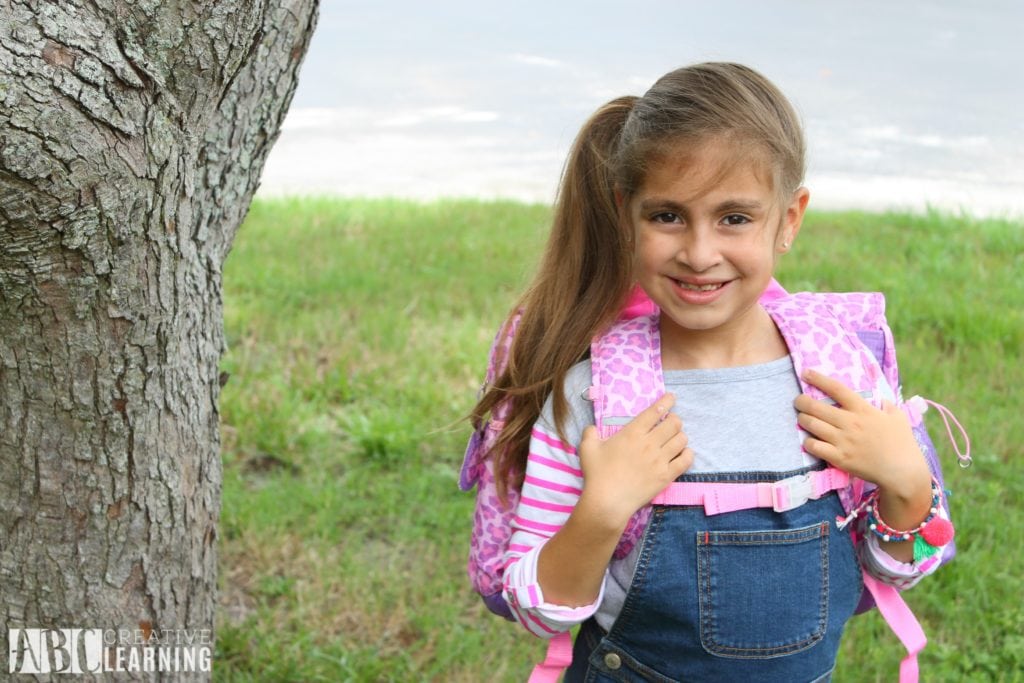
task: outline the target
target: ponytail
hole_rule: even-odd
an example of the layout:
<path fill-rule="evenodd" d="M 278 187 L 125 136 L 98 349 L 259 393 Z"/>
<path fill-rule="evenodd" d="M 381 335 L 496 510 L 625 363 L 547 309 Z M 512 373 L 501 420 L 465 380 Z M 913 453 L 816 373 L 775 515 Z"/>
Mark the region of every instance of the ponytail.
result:
<path fill-rule="evenodd" d="M 563 386 L 568 369 L 588 355 L 591 339 L 602 329 L 613 322 L 627 297 L 632 279 L 632 238 L 628 228 L 621 223 L 615 193 L 614 160 L 621 132 L 637 97 L 620 97 L 600 107 L 583 126 L 572 147 L 562 177 L 551 230 L 540 268 L 529 288 L 511 311 L 522 313 L 505 369 L 486 391 L 470 415 L 475 425 L 479 425 L 500 401 L 511 401 L 510 415 L 488 456 L 492 459 L 498 491 L 504 499 L 509 486 L 519 488 L 523 480 L 532 428 L 540 414 L 547 396 L 552 395 L 555 425 L 564 441 L 562 426 L 568 411 Z"/>

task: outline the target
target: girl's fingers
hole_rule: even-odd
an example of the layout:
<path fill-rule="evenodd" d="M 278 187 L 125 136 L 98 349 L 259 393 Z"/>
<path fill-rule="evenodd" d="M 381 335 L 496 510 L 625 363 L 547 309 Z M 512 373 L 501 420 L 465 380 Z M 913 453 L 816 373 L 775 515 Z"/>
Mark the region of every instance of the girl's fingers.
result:
<path fill-rule="evenodd" d="M 673 479 L 685 473 L 692 465 L 694 457 L 693 451 L 688 448 L 684 448 L 669 464 Z"/>
<path fill-rule="evenodd" d="M 839 436 L 840 430 L 831 423 L 816 417 L 807 413 L 799 413 L 797 420 L 799 426 L 818 439 L 830 443 L 834 444 Z"/>
<path fill-rule="evenodd" d="M 802 414 L 806 414 L 825 422 L 837 426 L 841 424 L 845 414 L 844 409 L 831 404 L 825 401 L 812 398 L 806 394 L 801 394 L 794 402 L 794 408 Z"/>
<path fill-rule="evenodd" d="M 670 454 L 672 459 L 679 457 L 686 448 L 688 442 L 688 438 L 685 433 L 680 431 L 673 436 L 670 440 L 663 444 L 662 448 L 663 452 Z"/>
<path fill-rule="evenodd" d="M 803 377 L 805 381 L 821 390 L 840 405 L 846 408 L 852 408 L 866 401 L 858 394 L 840 381 L 814 370 L 809 369 L 804 371 Z"/>
<path fill-rule="evenodd" d="M 640 434 L 646 434 L 659 424 L 669 411 L 675 400 L 674 394 L 666 393 L 649 407 L 640 413 L 624 427 L 622 431 L 627 431 L 636 432 Z"/>
<path fill-rule="evenodd" d="M 826 461 L 841 468 L 841 464 L 838 461 L 841 455 L 838 449 L 827 442 L 816 438 L 811 437 L 804 440 L 803 447 L 806 452 L 818 458 Z"/>
<path fill-rule="evenodd" d="M 662 447 L 679 434 L 683 434 L 681 418 L 674 414 L 669 414 L 665 419 L 654 427 L 650 432 L 650 436 L 658 446 Z"/>

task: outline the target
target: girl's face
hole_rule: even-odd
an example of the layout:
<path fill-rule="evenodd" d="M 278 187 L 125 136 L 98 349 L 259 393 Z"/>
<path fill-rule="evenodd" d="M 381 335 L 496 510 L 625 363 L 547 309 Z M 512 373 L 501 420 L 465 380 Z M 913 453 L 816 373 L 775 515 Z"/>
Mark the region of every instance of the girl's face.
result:
<path fill-rule="evenodd" d="M 635 235 L 635 277 L 661 310 L 662 341 L 668 344 L 694 339 L 694 335 L 714 335 L 726 340 L 742 339 L 731 334 L 750 335 L 760 318 L 755 304 L 771 279 L 778 256 L 789 249 L 797 235 L 808 199 L 807 189 L 800 188 L 781 206 L 766 169 L 736 156 L 728 142 L 711 141 L 694 150 L 668 155 L 649 168 L 642 186 L 625 207 Z"/>

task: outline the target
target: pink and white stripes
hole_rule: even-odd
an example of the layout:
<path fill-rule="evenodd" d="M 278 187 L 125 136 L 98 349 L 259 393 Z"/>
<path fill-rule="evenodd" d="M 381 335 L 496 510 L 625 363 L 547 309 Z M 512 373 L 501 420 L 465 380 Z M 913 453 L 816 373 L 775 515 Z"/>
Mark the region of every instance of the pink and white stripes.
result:
<path fill-rule="evenodd" d="M 546 604 L 536 577 L 537 558 L 544 543 L 564 526 L 582 491 L 583 475 L 575 448 L 562 442 L 557 434 L 548 433 L 538 424 L 532 431 L 526 476 L 512 527 L 513 532 L 506 556 L 504 579 L 504 595 L 518 621 L 528 630 L 539 637 L 550 638 L 589 617 L 600 603 L 601 596 L 590 606 L 574 608 Z"/>

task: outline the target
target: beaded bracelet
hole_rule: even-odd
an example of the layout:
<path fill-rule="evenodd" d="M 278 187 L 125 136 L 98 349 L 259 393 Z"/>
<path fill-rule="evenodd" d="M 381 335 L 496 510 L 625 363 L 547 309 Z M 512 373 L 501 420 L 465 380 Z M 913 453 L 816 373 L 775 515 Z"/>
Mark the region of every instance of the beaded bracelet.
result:
<path fill-rule="evenodd" d="M 932 483 L 932 499 L 928 515 L 922 523 L 913 529 L 905 530 L 894 529 L 882 520 L 878 510 L 879 489 L 872 491 L 864 502 L 863 508 L 867 515 L 867 528 L 883 541 L 908 541 L 914 538 L 913 556 L 915 563 L 935 554 L 954 537 L 955 531 L 951 522 L 938 515 L 943 488 L 933 476 Z"/>

